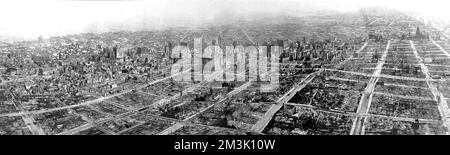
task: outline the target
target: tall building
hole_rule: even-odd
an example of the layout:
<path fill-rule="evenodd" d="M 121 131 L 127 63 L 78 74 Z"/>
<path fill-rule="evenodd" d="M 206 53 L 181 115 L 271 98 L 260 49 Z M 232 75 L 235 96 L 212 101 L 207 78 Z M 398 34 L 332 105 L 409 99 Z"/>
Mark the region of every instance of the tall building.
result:
<path fill-rule="evenodd" d="M 101 55 L 105 58 L 110 60 L 114 60 L 117 59 L 118 53 L 117 55 L 118 51 L 118 47 L 116 46 L 111 49 L 110 47 L 107 47 L 103 48 L 103 51 Z"/>
<path fill-rule="evenodd" d="M 222 39 L 220 34 L 216 37 L 215 42 L 214 46 L 215 45 L 222 46 Z"/>
<path fill-rule="evenodd" d="M 142 48 L 141 47 L 137 47 L 136 52 L 137 55 L 141 55 L 142 53 Z"/>
<path fill-rule="evenodd" d="M 117 59 L 117 52 L 118 48 L 117 45 L 113 47 L 112 53 L 110 59 Z"/>
<path fill-rule="evenodd" d="M 103 52 L 102 53 L 103 57 L 108 58 L 110 57 L 110 52 L 109 48 L 105 47 L 104 49 L 103 47 Z"/>
<path fill-rule="evenodd" d="M 170 56 L 171 52 L 170 54 L 172 47 L 172 46 L 171 42 L 166 42 L 165 46 L 164 47 L 164 52 L 163 57 L 167 57 Z"/>
<path fill-rule="evenodd" d="M 419 27 L 417 27 L 416 32 L 416 37 L 419 38 L 422 36 L 421 32 Z"/>
<path fill-rule="evenodd" d="M 128 47 L 120 47 L 122 48 L 118 49 L 117 56 L 118 59 L 123 59 L 126 60 L 124 59 L 126 56 L 126 54 L 128 50 Z"/>

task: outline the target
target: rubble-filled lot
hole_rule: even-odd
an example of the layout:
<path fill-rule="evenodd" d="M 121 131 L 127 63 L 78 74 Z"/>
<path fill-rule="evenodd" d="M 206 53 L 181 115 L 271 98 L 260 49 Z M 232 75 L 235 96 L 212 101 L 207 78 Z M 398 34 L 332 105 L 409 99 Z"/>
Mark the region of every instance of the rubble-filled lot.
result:
<path fill-rule="evenodd" d="M 430 71 L 430 74 L 431 78 L 437 80 L 446 79 L 450 78 L 450 74 L 449 72 L 435 71 Z"/>
<path fill-rule="evenodd" d="M 229 91 L 234 90 L 230 87 L 227 87 L 231 89 L 217 88 L 219 89 L 213 88 L 210 84 L 209 87 L 199 87 L 194 91 L 186 94 L 182 94 L 182 96 L 175 100 L 170 101 L 161 106 L 153 107 L 150 110 L 152 114 L 156 116 L 161 116 L 181 120 L 187 119 L 197 113 L 214 104 L 219 100 L 225 97 L 225 96 Z M 243 84 L 243 82 L 239 82 L 232 85 L 236 88 Z"/>
<path fill-rule="evenodd" d="M 0 117 L 0 135 L 29 135 L 33 134 L 31 132 L 26 125 L 22 118 L 23 117 L 17 116 L 15 117 Z"/>
<path fill-rule="evenodd" d="M 166 120 L 160 119 L 153 117 L 147 119 L 146 122 L 141 125 L 138 126 L 133 128 L 133 129 L 123 132 L 122 134 L 127 135 L 154 135 L 175 124 L 177 122 Z"/>
<path fill-rule="evenodd" d="M 367 85 L 367 83 L 358 81 L 356 80 L 342 79 L 331 77 L 318 76 L 309 84 L 312 86 L 320 88 L 328 88 L 344 90 L 351 91 L 363 91 Z"/>
<path fill-rule="evenodd" d="M 232 101 L 224 104 L 220 104 L 215 106 L 209 110 L 203 113 L 193 120 L 191 121 L 194 123 L 220 127 L 227 128 L 250 130 L 253 125 L 263 116 L 272 105 L 273 104 L 257 103 L 252 103 L 238 102 Z"/>
<path fill-rule="evenodd" d="M 9 100 L 10 101 L 0 101 L 0 114 L 9 113 L 17 112 L 20 110 L 17 110 L 13 101 Z"/>
<path fill-rule="evenodd" d="M 429 64 L 442 65 L 448 65 L 446 66 L 450 65 L 450 58 L 442 56 L 429 56 L 424 58 L 427 59 L 427 58 L 431 59 L 431 62 L 425 62 L 425 64 Z"/>
<path fill-rule="evenodd" d="M 53 97 L 56 98 L 65 104 L 66 106 L 79 104 L 83 102 L 88 101 L 95 99 L 96 99 L 96 97 L 89 95 L 81 95 L 82 94 L 78 95 L 63 96 L 59 95 Z"/>
<path fill-rule="evenodd" d="M 414 69 L 419 66 L 414 65 L 408 65 L 408 67 L 402 66 L 400 65 L 386 64 L 383 67 L 383 71 L 382 69 L 381 74 L 394 76 L 407 77 L 418 78 L 422 78 L 422 79 L 426 77 L 422 72 L 421 69 L 417 69 L 417 73 Z"/>
<path fill-rule="evenodd" d="M 148 94 L 147 94 L 144 92 L 130 92 L 132 93 L 127 93 L 123 95 L 116 97 L 113 98 L 109 100 L 107 100 L 107 102 L 111 101 L 112 102 L 117 103 L 121 105 L 130 109 L 137 110 L 146 106 L 148 106 L 152 104 L 156 101 L 162 98 L 154 95 Z"/>
<path fill-rule="evenodd" d="M 377 85 L 375 89 L 375 92 L 385 93 L 390 94 L 406 96 L 412 97 L 421 97 L 427 99 L 432 99 L 433 97 L 433 95 L 430 89 L 429 88 L 411 87 L 406 87 L 390 85 Z"/>
<path fill-rule="evenodd" d="M 201 110 L 213 104 L 212 102 L 207 102 L 193 101 L 188 103 L 178 106 L 172 107 L 171 107 L 167 109 L 164 109 L 164 113 L 161 114 L 161 116 L 172 118 L 176 119 L 183 120 L 195 114 Z"/>
<path fill-rule="evenodd" d="M 76 107 L 72 109 L 75 113 L 81 116 L 86 118 L 91 121 L 95 121 L 107 118 L 112 116 L 105 113 L 100 112 L 95 110 L 88 106 L 79 106 L 81 107 Z"/>
<path fill-rule="evenodd" d="M 35 119 L 38 125 L 43 129 L 46 134 L 56 134 L 75 128 L 80 126 L 86 123 L 87 122 L 83 120 L 81 116 L 79 116 L 68 110 L 57 110 L 59 111 L 55 111 L 41 114 L 35 116 Z"/>
<path fill-rule="evenodd" d="M 11 113 L 19 111 L 16 108 L 14 103 L 12 99 L 12 96 L 8 94 L 5 90 L 0 89 L 0 114 L 7 113 Z"/>
<path fill-rule="evenodd" d="M 412 118 L 429 119 L 439 120 L 441 117 L 439 112 L 437 102 L 430 100 L 421 100 L 409 99 L 393 97 L 382 95 L 374 95 L 369 113 L 373 114 L 389 116 L 398 117 Z"/>
<path fill-rule="evenodd" d="M 425 80 L 424 81 L 408 80 L 397 79 L 387 78 L 380 78 L 378 82 L 381 83 L 383 83 L 385 85 L 395 85 L 410 86 L 426 88 L 428 88 L 428 86 Z"/>
<path fill-rule="evenodd" d="M 316 111 L 308 108 L 289 106 L 285 106 L 275 115 L 269 126 L 265 129 L 264 133 L 274 135 L 349 135 L 354 117 L 331 113 L 324 112 L 320 111 Z"/>
<path fill-rule="evenodd" d="M 342 66 L 343 67 L 342 70 L 347 71 L 355 72 L 359 72 L 369 74 L 373 73 L 375 68 L 377 64 L 375 63 L 373 63 L 372 59 L 368 60 L 362 59 L 353 59 L 349 61 Z"/>
<path fill-rule="evenodd" d="M 412 52 L 407 54 L 400 54 L 395 52 L 389 52 L 387 56 L 387 58 L 385 62 L 388 64 L 396 64 L 409 65 L 413 65 L 418 63 L 417 58 L 415 56 Z M 398 66 L 394 66 L 386 65 L 386 68 L 391 68 L 396 67 Z"/>
<path fill-rule="evenodd" d="M 173 135 L 245 135 L 248 133 L 245 131 L 232 129 L 224 128 L 213 127 L 207 126 L 203 126 L 198 125 L 194 126 L 184 126 L 180 129 L 170 134 Z"/>
<path fill-rule="evenodd" d="M 328 89 L 314 89 L 312 90 L 307 88 L 299 92 L 298 96 L 294 96 L 289 102 L 291 103 L 298 104 L 307 105 L 319 108 L 325 110 L 336 110 L 350 112 L 356 112 L 361 95 L 359 92 L 344 91 L 340 90 L 327 88 Z M 308 96 L 308 98 L 305 97 Z"/>
<path fill-rule="evenodd" d="M 325 71 L 322 74 L 327 77 L 334 77 L 346 79 L 355 80 L 363 82 L 368 82 L 370 79 L 371 78 L 370 75 L 366 76 L 362 75 L 347 73 L 345 73 L 337 71 L 327 71 L 329 70 Z"/>
<path fill-rule="evenodd" d="M 348 81 L 329 79 L 323 76 L 317 76 L 313 81 L 300 91 L 288 101 L 290 103 L 311 106 L 325 110 L 334 110 L 350 112 L 356 112 L 361 95 L 361 93 L 365 88 L 367 84 L 357 81 Z"/>
<path fill-rule="evenodd" d="M 112 133 L 117 133 L 124 130 L 132 127 L 140 123 L 140 122 L 131 118 L 127 117 L 124 118 L 116 119 L 108 121 L 98 126 L 100 127 L 107 130 L 114 132 Z"/>
<path fill-rule="evenodd" d="M 149 94 L 153 94 L 153 95 L 166 97 L 167 96 L 172 96 L 178 93 L 186 88 L 190 87 L 190 85 L 188 84 L 176 82 L 172 80 L 168 80 L 160 82 L 149 86 L 141 90 L 144 92 Z"/>
<path fill-rule="evenodd" d="M 96 103 L 91 105 L 92 107 L 101 112 L 109 114 L 113 116 L 116 116 L 128 112 L 128 111 L 122 108 L 116 106 L 110 103 L 103 101 L 105 102 Z"/>
<path fill-rule="evenodd" d="M 431 83 L 445 96 L 443 97 L 450 98 L 450 81 L 448 80 L 444 80 L 446 81 L 438 81 Z"/>
<path fill-rule="evenodd" d="M 366 123 L 365 134 L 368 135 L 431 135 L 444 135 L 446 132 L 445 126 L 444 128 L 442 124 L 436 123 L 423 123 L 411 121 L 405 121 L 395 120 L 390 118 L 380 117 L 368 117 Z"/>
<path fill-rule="evenodd" d="M 81 95 L 70 96 L 52 95 L 26 95 L 20 97 L 20 103 L 24 109 L 24 110 L 31 111 L 35 111 L 39 110 L 55 108 L 67 106 L 74 105 L 78 104 L 82 102 L 94 99 L 94 97 L 86 95 L 87 96 Z"/>
<path fill-rule="evenodd" d="M 450 72 L 450 67 L 444 66 L 427 65 L 425 66 L 431 71 L 435 71 L 446 72 Z"/>
<path fill-rule="evenodd" d="M 289 91 L 292 87 L 293 86 L 294 86 L 296 81 L 300 81 L 305 78 L 302 76 L 297 76 L 293 75 L 293 76 L 280 77 L 280 83 L 279 85 L 281 86 L 277 89 L 277 93 L 282 94 L 284 94 Z"/>
<path fill-rule="evenodd" d="M 263 92 L 261 91 L 262 85 L 263 84 L 256 83 L 252 83 L 248 88 L 237 94 L 233 97 L 233 100 L 244 103 L 264 103 L 275 102 L 283 95 L 287 92 L 280 92 L 279 89 L 275 90 L 276 91 Z M 289 87 L 289 89 L 291 88 L 293 87 Z M 284 86 L 279 86 L 282 87 Z"/>
<path fill-rule="evenodd" d="M 50 96 L 39 96 L 35 97 L 31 96 L 23 96 L 21 99 L 21 104 L 24 108 L 25 110 L 32 111 L 44 109 L 62 107 L 66 105 L 57 98 Z"/>
<path fill-rule="evenodd" d="M 91 127 L 93 128 L 90 128 L 86 130 L 81 131 L 75 134 L 76 135 L 107 135 L 107 133 L 105 133 L 105 132 L 101 130 L 96 127 Z"/>

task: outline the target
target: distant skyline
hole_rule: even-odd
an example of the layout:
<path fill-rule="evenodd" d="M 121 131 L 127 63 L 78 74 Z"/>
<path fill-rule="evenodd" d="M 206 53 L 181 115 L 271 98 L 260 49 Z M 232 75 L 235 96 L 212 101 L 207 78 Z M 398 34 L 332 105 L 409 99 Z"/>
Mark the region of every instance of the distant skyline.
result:
<path fill-rule="evenodd" d="M 132 30 L 130 31 L 156 29 L 177 26 L 197 26 L 207 23 L 213 23 L 222 20 L 232 19 L 245 17 L 251 19 L 253 14 L 260 13 L 295 16 L 302 16 L 307 12 L 311 12 L 325 10 L 345 12 L 350 11 L 355 11 L 361 8 L 370 7 L 383 7 L 396 9 L 400 11 L 412 11 L 420 13 L 427 16 L 438 16 L 445 19 L 450 19 L 450 10 L 444 8 L 450 3 L 445 0 L 146 0 L 115 0 L 111 1 L 105 0 L 98 0 L 94 1 L 86 0 L 71 1 L 63 0 L 5 0 L 0 2 L 0 35 L 22 36 L 26 39 L 34 39 L 40 36 L 46 37 L 78 33 L 87 32 L 99 32 L 123 30 Z"/>

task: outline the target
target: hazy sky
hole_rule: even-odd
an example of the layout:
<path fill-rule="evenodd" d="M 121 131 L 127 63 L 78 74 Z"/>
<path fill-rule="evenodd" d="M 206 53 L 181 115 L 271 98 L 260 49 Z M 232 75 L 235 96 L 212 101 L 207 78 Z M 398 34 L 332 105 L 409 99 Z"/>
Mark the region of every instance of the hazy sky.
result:
<path fill-rule="evenodd" d="M 122 29 L 139 30 L 145 27 L 146 29 L 161 28 L 169 26 L 186 26 L 200 24 L 207 22 L 212 22 L 219 19 L 234 18 L 253 13 L 271 13 L 295 15 L 301 16 L 301 13 L 305 11 L 324 10 L 347 11 L 354 11 L 360 8 L 377 6 L 393 8 L 405 11 L 415 11 L 423 14 L 437 16 L 450 17 L 450 9 L 446 8 L 450 2 L 447 0 L 161 0 L 121 1 L 117 0 L 113 1 L 99 0 L 95 1 L 83 0 L 78 1 L 56 0 L 0 0 L 0 34 L 19 35 L 29 38 L 34 38 L 41 35 L 45 37 L 50 36 L 84 32 L 89 31 L 95 31 L 118 30 Z"/>

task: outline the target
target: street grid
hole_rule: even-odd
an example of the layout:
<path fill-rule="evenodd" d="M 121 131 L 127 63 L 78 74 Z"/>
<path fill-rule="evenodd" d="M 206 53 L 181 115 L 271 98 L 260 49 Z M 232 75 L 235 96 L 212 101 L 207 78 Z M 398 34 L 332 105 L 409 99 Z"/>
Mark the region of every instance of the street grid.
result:
<path fill-rule="evenodd" d="M 449 134 L 450 128 L 450 111 L 448 103 L 450 96 L 440 84 L 445 83 L 448 79 L 436 78 L 437 73 L 450 73 L 450 65 L 444 62 L 450 62 L 450 44 L 443 41 L 436 41 L 432 39 L 423 41 L 390 39 L 383 42 L 378 42 L 371 40 L 361 43 L 360 48 L 352 51 L 350 55 L 333 67 L 329 68 L 322 67 L 309 74 L 283 76 L 279 78 L 297 78 L 286 91 L 275 95 L 277 99 L 267 102 L 256 102 L 264 107 L 262 111 L 251 113 L 253 120 L 240 122 L 241 128 L 228 128 L 199 122 L 198 119 L 216 109 L 238 99 L 243 94 L 260 93 L 255 85 L 262 83 L 254 81 L 236 83 L 235 87 L 231 91 L 218 93 L 214 98 L 207 101 L 192 101 L 193 96 L 206 92 L 208 88 L 221 92 L 223 87 L 217 86 L 219 82 L 208 80 L 193 84 L 186 84 L 181 90 L 173 95 L 167 94 L 158 94 L 149 90 L 152 86 L 170 81 L 179 74 L 157 79 L 144 85 L 140 84 L 131 85 L 132 88 L 114 94 L 104 95 L 83 91 L 84 95 L 92 96 L 94 99 L 70 105 L 30 111 L 25 108 L 19 99 L 10 92 L 13 97 L 14 107 L 19 111 L 11 113 L 1 113 L 0 118 L 21 118 L 30 132 L 35 135 L 53 134 L 58 135 L 91 134 L 122 135 L 129 134 L 148 134 L 159 135 L 186 134 L 197 129 L 206 131 L 198 131 L 199 134 L 245 134 L 251 132 L 261 134 L 273 134 L 272 130 L 277 122 L 275 118 L 292 109 L 329 115 L 333 118 L 349 118 L 341 131 L 331 131 L 351 135 L 361 135 L 384 134 L 390 133 L 393 129 L 393 125 L 402 127 L 401 123 L 420 124 L 420 134 Z M 331 108 L 327 108 L 312 102 L 320 99 L 323 94 L 331 95 L 354 94 L 349 100 L 347 105 Z M 55 113 L 60 113 L 78 124 L 66 124 L 71 128 L 63 130 L 58 126 L 42 123 L 44 119 L 52 118 Z M 155 112 L 167 106 L 172 108 L 181 107 L 197 107 L 185 116 L 168 116 Z M 127 95 L 145 96 L 151 98 L 135 105 L 130 105 L 137 100 L 129 96 L 130 102 L 116 100 Z M 405 71 L 398 66 L 408 65 L 420 68 L 418 74 L 410 73 L 396 74 Z M 244 27 L 237 33 L 242 33 L 251 44 L 257 44 L 248 29 Z M 25 81 L 40 76 L 31 76 L 8 81 L 2 81 L 0 85 Z M 380 129 L 372 123 L 382 119 L 387 125 L 389 129 Z M 373 26 L 383 18 L 373 17 L 363 25 Z M 296 63 L 280 63 L 281 66 L 287 66 L 291 70 L 301 70 L 295 67 Z M 278 37 L 291 40 L 281 32 L 270 32 Z M 387 26 L 395 26 L 398 19 L 390 20 Z M 309 95 L 308 101 L 294 99 Z M 394 90 L 408 90 L 416 94 L 404 93 Z M 332 86 L 333 83 L 345 83 L 340 87 Z M 349 68 L 345 66 L 364 66 L 358 69 Z M 352 88 L 361 85 L 361 89 L 350 89 L 345 86 Z M 436 70 L 446 66 L 449 70 Z M 223 71 L 218 71 L 215 76 L 222 75 Z M 301 32 L 310 34 L 317 32 Z M 321 85 L 326 85 L 322 88 L 317 88 Z M 428 58 L 434 60 L 429 63 Z M 332 92 L 325 89 L 336 90 Z"/>

